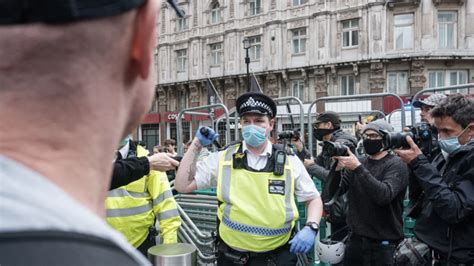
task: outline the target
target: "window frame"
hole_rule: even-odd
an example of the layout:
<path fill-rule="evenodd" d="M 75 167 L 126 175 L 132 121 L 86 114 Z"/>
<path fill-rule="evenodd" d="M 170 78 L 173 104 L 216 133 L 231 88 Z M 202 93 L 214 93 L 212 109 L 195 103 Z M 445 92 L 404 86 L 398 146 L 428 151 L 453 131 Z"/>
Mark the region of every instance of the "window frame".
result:
<path fill-rule="evenodd" d="M 399 14 L 394 14 L 393 19 L 393 46 L 394 50 L 404 50 L 413 49 L 414 47 L 414 31 L 415 17 L 414 13 L 401 13 Z M 403 28 L 409 28 L 410 30 L 410 43 L 409 47 L 405 47 L 405 46 L 401 47 L 397 47 L 397 29 L 403 30 Z M 405 16 L 407 15 L 411 15 L 411 22 L 407 23 L 403 23 L 397 24 L 396 19 L 398 17 Z M 403 34 L 403 38 L 405 38 L 405 34 Z M 404 43 L 402 38 L 402 44 Z M 404 31 L 401 32 L 404 33 Z"/>
<path fill-rule="evenodd" d="M 219 43 L 214 43 L 210 44 L 211 62 L 211 66 L 219 66 L 222 64 L 223 44 L 222 42 L 217 42 Z M 219 48 L 216 47 L 219 46 Z"/>
<path fill-rule="evenodd" d="M 187 72 L 187 49 L 176 50 L 177 70 L 177 72 Z M 184 55 L 182 54 L 184 51 Z"/>
<path fill-rule="evenodd" d="M 469 75 L 469 70 L 465 69 L 433 69 L 427 71 L 427 88 L 444 87 L 459 85 L 466 84 L 468 83 Z M 430 74 L 432 74 L 433 73 L 437 74 L 436 75 L 436 85 L 439 85 L 434 87 L 430 85 Z M 451 90 L 445 92 L 447 93 L 461 93 L 467 89 L 454 89 L 456 90 Z M 451 74 L 454 74 L 452 73 L 456 73 L 456 83 L 454 84 L 451 83 Z M 443 84 L 440 86 L 438 78 L 438 74 L 442 74 Z M 462 82 L 461 79 L 465 79 Z"/>
<path fill-rule="evenodd" d="M 292 37 L 291 39 L 292 43 L 292 55 L 301 55 L 306 53 L 306 46 L 307 32 L 306 28 L 300 28 L 296 29 L 292 29 L 291 31 Z M 295 46 L 295 42 L 299 43 L 297 44 L 299 45 Z M 297 52 L 295 48 L 295 47 L 298 47 Z M 303 32 L 304 34 L 301 33 Z"/>
<path fill-rule="evenodd" d="M 341 96 L 346 95 L 354 95 L 357 93 L 356 90 L 356 85 L 355 76 L 352 74 L 348 74 L 344 75 L 341 75 L 339 79 L 340 81 L 340 91 L 339 91 Z M 351 94 L 349 94 L 349 81 L 352 80 L 352 87 L 353 93 Z M 346 81 L 343 81 L 344 80 Z"/>
<path fill-rule="evenodd" d="M 261 14 L 263 11 L 262 4 L 262 0 L 250 0 L 249 3 L 249 15 L 251 16 L 255 16 Z"/>
<path fill-rule="evenodd" d="M 359 32 L 360 28 L 359 24 L 360 20 L 359 18 L 353 18 L 355 19 L 350 19 L 341 21 L 342 31 L 342 48 L 347 49 L 354 48 L 359 46 Z M 346 32 L 349 39 L 348 42 L 349 45 L 345 46 L 345 40 Z M 353 34 L 355 33 L 357 37 L 357 42 L 355 45 L 354 42 Z M 344 24 L 345 22 L 349 22 L 349 26 L 348 28 L 344 28 Z M 353 21 L 357 21 L 357 26 L 353 26 Z"/>
<path fill-rule="evenodd" d="M 408 71 L 388 71 L 387 74 L 387 83 L 385 92 L 392 93 L 399 95 L 408 95 L 410 94 L 409 83 L 409 75 Z M 391 91 L 390 89 L 391 83 L 390 75 L 395 75 L 395 81 L 396 79 L 395 91 Z M 404 84 L 405 86 L 404 91 L 401 91 L 400 84 L 400 78 L 401 74 L 405 74 L 405 80 Z"/>
<path fill-rule="evenodd" d="M 189 29 L 188 21 L 188 17 L 184 17 L 182 18 L 178 18 L 177 21 L 177 31 L 180 32 L 185 31 Z"/>
<path fill-rule="evenodd" d="M 305 91 L 305 84 L 304 80 L 300 79 L 294 79 L 296 80 L 292 80 L 291 87 L 291 95 L 289 96 L 293 96 L 300 99 L 300 100 L 304 101 Z M 295 92 L 295 88 L 297 92 L 296 94 Z"/>
<path fill-rule="evenodd" d="M 299 6 L 303 5 L 307 3 L 307 0 L 292 0 L 292 6 Z"/>
<path fill-rule="evenodd" d="M 262 43 L 261 41 L 262 37 L 261 35 L 258 35 L 254 36 L 248 37 L 248 40 L 250 45 L 249 52 L 249 56 L 251 61 L 259 61 L 261 58 L 261 53 Z M 258 54 L 258 57 L 255 56 Z"/>
<path fill-rule="evenodd" d="M 457 48 L 457 27 L 458 15 L 456 11 L 438 11 L 438 17 L 437 15 L 438 21 L 438 48 L 441 49 L 453 49 Z M 440 15 L 444 15 L 442 14 L 450 14 L 454 15 L 454 20 L 451 22 L 440 22 Z M 449 42 L 448 33 L 448 28 L 451 24 L 452 26 L 452 47 L 448 46 L 448 40 Z M 443 41 L 441 38 L 441 26 L 445 26 L 446 33 L 445 34 L 445 38 Z"/>

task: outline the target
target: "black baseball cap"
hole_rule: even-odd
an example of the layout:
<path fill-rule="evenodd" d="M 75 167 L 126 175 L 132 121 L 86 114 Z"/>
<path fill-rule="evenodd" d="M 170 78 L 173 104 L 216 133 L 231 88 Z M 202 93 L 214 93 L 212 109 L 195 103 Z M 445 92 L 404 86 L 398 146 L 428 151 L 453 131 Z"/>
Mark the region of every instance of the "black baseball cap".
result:
<path fill-rule="evenodd" d="M 341 122 L 339 114 L 335 113 L 337 112 L 330 111 L 326 111 L 318 115 L 315 123 L 318 124 L 322 122 L 331 122 L 334 128 L 339 128 Z"/>
<path fill-rule="evenodd" d="M 247 113 L 255 113 L 263 115 L 267 115 L 271 118 L 275 118 L 277 111 L 276 103 L 269 97 L 261 93 L 257 92 L 249 92 L 243 94 L 237 98 L 236 103 L 236 108 L 240 117 Z"/>
<path fill-rule="evenodd" d="M 48 23 L 63 23 L 72 22 L 84 19 L 90 19 L 117 15 L 136 8 L 142 5 L 147 0 L 0 0 L 0 25 L 4 25 L 23 24 L 39 22 Z M 185 13 L 177 7 L 176 0 L 166 0 L 181 18 Z"/>

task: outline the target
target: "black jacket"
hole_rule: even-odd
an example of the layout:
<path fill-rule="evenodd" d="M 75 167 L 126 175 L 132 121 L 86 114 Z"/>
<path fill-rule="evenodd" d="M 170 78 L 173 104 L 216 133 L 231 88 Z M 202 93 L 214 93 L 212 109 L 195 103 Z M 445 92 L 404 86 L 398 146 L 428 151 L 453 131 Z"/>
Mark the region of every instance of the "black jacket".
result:
<path fill-rule="evenodd" d="M 430 165 L 425 155 L 420 155 L 409 163 L 409 166 L 417 177 L 425 195 L 421 213 L 417 220 L 414 230 L 416 236 L 446 258 L 450 257 L 450 261 L 460 263 L 474 262 L 474 143 L 469 143 L 461 148 L 457 153 L 445 160 L 442 154 L 438 155 Z"/>
<path fill-rule="evenodd" d="M 398 241 L 403 239 L 403 223 L 402 219 L 403 205 L 403 201 L 408 183 L 408 168 L 404 162 L 397 156 L 392 154 L 388 154 L 379 160 L 374 160 L 367 157 L 360 158 L 361 165 L 352 171 L 345 171 L 341 183 L 341 193 L 348 192 L 348 201 L 349 209 L 347 217 L 347 222 L 354 234 L 361 236 L 379 240 L 385 240 Z"/>
<path fill-rule="evenodd" d="M 150 168 L 149 162 L 147 157 L 136 157 L 136 153 L 137 145 L 132 141 L 129 142 L 130 147 L 129 149 L 129 153 L 126 158 L 122 158 L 121 154 L 118 153 L 116 161 L 114 162 L 113 171 L 111 182 L 109 190 L 112 190 L 122 186 L 126 185 L 139 179 L 144 176 L 149 174 Z"/>
<path fill-rule="evenodd" d="M 307 166 L 307 170 L 310 175 L 315 177 L 325 182 L 330 171 L 332 160 L 331 156 L 329 156 L 325 150 L 322 150 L 320 154 L 315 158 L 315 163 L 308 167 Z M 347 146 L 354 152 L 355 148 L 357 145 L 357 141 L 355 137 L 345 132 L 341 128 L 332 133 L 331 141 L 343 144 Z"/>

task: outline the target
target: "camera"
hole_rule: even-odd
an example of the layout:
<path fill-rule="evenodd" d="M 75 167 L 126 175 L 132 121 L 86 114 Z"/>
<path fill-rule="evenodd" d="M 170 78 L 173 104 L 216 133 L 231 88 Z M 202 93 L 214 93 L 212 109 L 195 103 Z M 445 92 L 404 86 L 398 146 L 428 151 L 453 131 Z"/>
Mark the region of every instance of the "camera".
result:
<path fill-rule="evenodd" d="M 410 132 L 389 133 L 386 138 L 387 142 L 387 146 L 391 149 L 406 148 L 410 148 L 410 146 L 406 140 L 406 136 L 410 136 L 418 147 L 423 151 L 423 153 L 431 151 L 432 143 L 432 133 L 430 125 L 427 123 L 421 123 L 410 128 Z"/>
<path fill-rule="evenodd" d="M 286 130 L 288 131 L 283 131 L 279 133 L 278 134 L 278 140 L 282 140 L 287 139 L 285 140 L 294 139 L 295 137 L 295 132 L 290 130 Z"/>
<path fill-rule="evenodd" d="M 340 143 L 328 141 L 324 141 L 323 147 L 323 151 L 327 151 L 326 152 L 329 157 L 338 156 L 347 156 L 349 155 L 347 150 L 348 148 L 349 147 L 345 145 Z"/>

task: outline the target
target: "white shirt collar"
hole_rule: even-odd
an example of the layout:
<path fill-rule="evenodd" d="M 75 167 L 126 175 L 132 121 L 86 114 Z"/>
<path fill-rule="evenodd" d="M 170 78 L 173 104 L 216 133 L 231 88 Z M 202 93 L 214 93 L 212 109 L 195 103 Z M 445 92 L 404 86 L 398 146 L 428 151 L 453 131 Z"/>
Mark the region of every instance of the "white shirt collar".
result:
<path fill-rule="evenodd" d="M 130 149 L 130 145 L 128 144 L 131 142 L 127 142 L 127 144 L 122 147 L 119 151 L 120 155 L 121 153 L 122 159 L 126 159 Z"/>
<path fill-rule="evenodd" d="M 272 143 L 269 141 L 267 141 L 267 144 L 265 148 L 262 152 L 262 153 L 257 156 L 266 156 L 270 157 L 272 154 Z M 243 141 L 242 144 L 242 151 L 245 153 L 247 153 L 248 149 L 248 147 L 245 141 Z"/>

